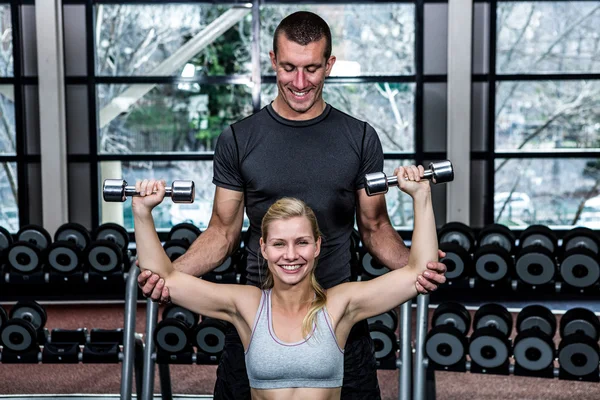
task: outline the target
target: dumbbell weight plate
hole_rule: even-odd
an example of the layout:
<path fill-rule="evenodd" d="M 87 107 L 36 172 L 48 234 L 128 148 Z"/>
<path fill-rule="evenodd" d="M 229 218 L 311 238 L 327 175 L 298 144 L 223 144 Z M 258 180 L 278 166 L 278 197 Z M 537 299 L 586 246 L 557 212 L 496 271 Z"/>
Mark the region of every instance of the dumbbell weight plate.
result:
<path fill-rule="evenodd" d="M 96 240 L 91 243 L 86 252 L 86 256 L 85 258 L 90 268 L 102 274 L 107 274 L 119 269 L 123 262 L 122 250 L 115 242 L 106 240 Z"/>
<path fill-rule="evenodd" d="M 474 330 L 481 329 L 485 327 L 491 327 L 496 329 L 509 338 L 512 332 L 512 316 L 504 306 L 494 303 L 490 303 L 482 306 L 476 311 L 473 320 L 473 326 Z"/>
<path fill-rule="evenodd" d="M 591 310 L 577 307 L 579 308 L 572 308 L 564 314 L 560 320 L 560 329 L 559 331 L 562 338 L 577 333 L 583 334 L 589 337 L 594 341 L 598 341 L 600 334 L 600 322 L 597 316 Z"/>
<path fill-rule="evenodd" d="M 19 241 L 12 244 L 7 250 L 7 259 L 9 266 L 21 273 L 30 273 L 35 271 L 41 267 L 42 263 L 42 255 L 39 248 L 28 242 Z"/>
<path fill-rule="evenodd" d="M 213 319 L 205 319 L 194 328 L 192 336 L 195 346 L 203 353 L 211 355 L 218 355 L 222 353 L 225 345 L 225 337 L 226 325 L 221 321 Z"/>
<path fill-rule="evenodd" d="M 470 328 L 471 320 L 471 315 L 463 305 L 453 302 L 446 302 L 439 305 L 433 313 L 431 325 L 435 327 L 445 325 L 449 325 L 459 330 L 463 335 L 467 334 Z"/>
<path fill-rule="evenodd" d="M 197 237 L 201 234 L 201 230 L 194 225 L 190 223 L 181 223 L 172 227 L 168 235 L 168 240 L 185 240 L 190 244 L 195 241 Z"/>
<path fill-rule="evenodd" d="M 520 235 L 519 240 L 519 245 L 521 248 L 525 248 L 529 246 L 540 246 L 544 247 L 550 251 L 551 253 L 555 253 L 557 248 L 557 239 L 555 235 L 549 227 L 542 225 L 531 225 Z"/>
<path fill-rule="evenodd" d="M 381 264 L 377 263 L 369 253 L 364 253 L 362 257 L 361 263 L 362 269 L 367 275 L 373 277 L 377 277 L 389 272 L 388 268 Z"/>
<path fill-rule="evenodd" d="M 473 362 L 484 368 L 496 368 L 501 366 L 507 361 L 510 352 L 508 340 L 501 332 L 494 328 L 490 327 L 483 327 L 475 331 L 471 336 L 469 342 L 469 348 L 468 352 Z"/>
<path fill-rule="evenodd" d="M 39 249 L 43 249 L 47 248 L 52 241 L 50 234 L 42 227 L 37 225 L 27 225 L 21 228 L 16 235 L 17 241 L 21 241 L 28 242 L 34 245 Z"/>
<path fill-rule="evenodd" d="M 517 333 L 530 329 L 536 329 L 551 337 L 554 336 L 556 329 L 556 318 L 552 312 L 547 307 L 539 305 L 531 305 L 523 308 L 517 317 L 516 324 Z"/>
<path fill-rule="evenodd" d="M 442 226 L 438 234 L 440 244 L 449 242 L 458 244 L 468 252 L 471 252 L 475 243 L 475 238 L 472 229 L 465 224 L 457 222 L 451 222 Z"/>
<path fill-rule="evenodd" d="M 369 325 L 370 324 L 379 323 L 394 331 L 398 328 L 398 318 L 395 310 L 391 310 L 387 312 L 367 319 Z"/>
<path fill-rule="evenodd" d="M 552 253 L 547 248 L 539 246 L 529 246 L 521 250 L 516 258 L 515 269 L 517 276 L 524 282 L 531 285 L 541 285 L 549 283 L 554 279 L 556 272 L 556 267 Z"/>
<path fill-rule="evenodd" d="M 600 266 L 597 254 L 585 248 L 573 248 L 565 253 L 559 267 L 560 275 L 565 282 L 573 287 L 582 288 L 587 288 L 596 284 L 600 278 Z"/>
<path fill-rule="evenodd" d="M 559 345 L 558 354 L 558 360 L 561 368 L 573 376 L 585 376 L 593 373 L 597 374 L 600 357 L 600 350 L 597 342 L 582 334 L 572 334 L 562 339 Z"/>
<path fill-rule="evenodd" d="M 597 236 L 594 231 L 588 228 L 579 227 L 571 230 L 567 232 L 563 239 L 562 243 L 562 247 L 564 251 L 568 251 L 577 248 L 585 248 L 589 250 L 595 254 L 599 254 L 600 243 Z"/>
<path fill-rule="evenodd" d="M 168 319 L 170 318 L 179 320 L 185 323 L 190 328 L 194 326 L 198 323 L 199 319 L 199 315 L 185 308 L 171 304 L 164 308 L 162 315 L 162 319 Z"/>
<path fill-rule="evenodd" d="M 425 346 L 425 351 L 428 358 L 437 364 L 443 366 L 451 366 L 459 362 L 465 355 L 467 345 L 467 341 L 463 333 L 456 328 L 450 325 L 440 325 L 431 329 L 427 336 Z"/>
<path fill-rule="evenodd" d="M 233 270 L 234 264 L 231 256 L 228 256 L 223 263 L 211 271 L 214 273 L 217 274 L 223 274 L 234 271 Z"/>
<path fill-rule="evenodd" d="M 9 232 L 8 230 L 3 227 L 0 227 L 0 252 L 6 249 L 13 243 L 12 236 Z"/>
<path fill-rule="evenodd" d="M 397 349 L 397 339 L 394 331 L 381 324 L 374 323 L 369 325 L 369 329 L 370 335 L 373 341 L 375 350 L 375 356 L 377 360 L 381 360 L 389 356 L 394 353 Z"/>
<path fill-rule="evenodd" d="M 440 260 L 447 268 L 445 275 L 447 281 L 458 280 L 469 275 L 468 270 L 470 265 L 471 257 L 470 255 L 463 247 L 456 243 L 445 242 L 440 244 L 440 249 L 446 253 L 446 256 Z"/>
<path fill-rule="evenodd" d="M 483 228 L 480 232 L 478 242 L 480 247 L 487 245 L 492 244 L 498 245 L 506 250 L 511 254 L 513 253 L 515 245 L 515 235 L 509 228 L 504 225 L 494 223 Z"/>
<path fill-rule="evenodd" d="M 33 325 L 36 330 L 42 329 L 46 324 L 47 316 L 45 309 L 41 305 L 34 301 L 19 301 L 11 310 L 9 315 L 11 319 L 21 319 L 25 320 L 29 322 Z"/>
<path fill-rule="evenodd" d="M 163 247 L 167 255 L 171 261 L 174 261 L 185 253 L 189 247 L 189 243 L 184 240 L 169 240 L 164 243 Z"/>
<path fill-rule="evenodd" d="M 168 353 L 180 353 L 188 347 L 189 337 L 189 328 L 183 321 L 172 318 L 164 319 L 156 325 L 155 332 L 154 331 L 156 347 Z"/>
<path fill-rule="evenodd" d="M 61 241 L 53 242 L 48 249 L 47 258 L 48 265 L 55 270 L 62 273 L 69 273 L 75 271 L 80 264 L 81 256 L 80 250 L 73 242 Z"/>
<path fill-rule="evenodd" d="M 118 245 L 121 249 L 126 250 L 129 242 L 128 234 L 124 227 L 120 225 L 113 223 L 104 223 L 98 227 L 95 233 L 95 240 L 107 240 L 112 242 Z"/>
<path fill-rule="evenodd" d="M 550 367 L 554 360 L 554 355 L 555 351 L 554 344 L 551 337 L 544 333 L 534 328 L 524 330 L 515 338 L 513 352 L 515 363 L 527 370 L 532 371 L 539 371 Z"/>
<path fill-rule="evenodd" d="M 488 282 L 494 283 L 507 278 L 513 266 L 513 261 L 507 250 L 497 245 L 486 245 L 476 250 L 473 256 L 476 274 L 482 279 Z"/>
<path fill-rule="evenodd" d="M 80 250 L 84 250 L 88 246 L 91 241 L 91 236 L 89 232 L 83 225 L 76 223 L 67 223 L 60 226 L 57 230 L 54 236 L 54 241 L 68 241 L 72 243 Z"/>
<path fill-rule="evenodd" d="M 11 319 L 4 324 L 4 325 L 0 330 L 0 341 L 3 345 L 5 351 L 10 350 L 16 353 L 23 353 L 34 349 L 38 346 L 37 341 L 37 335 L 36 330 L 32 323 L 28 321 L 20 319 Z"/>

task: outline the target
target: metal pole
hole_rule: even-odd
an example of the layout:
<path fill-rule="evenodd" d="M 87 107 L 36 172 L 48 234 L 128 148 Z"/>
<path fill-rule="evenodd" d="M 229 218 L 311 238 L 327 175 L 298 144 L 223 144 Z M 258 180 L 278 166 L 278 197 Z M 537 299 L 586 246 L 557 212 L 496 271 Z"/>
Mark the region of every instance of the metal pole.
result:
<path fill-rule="evenodd" d="M 142 400 L 153 400 L 154 383 L 155 361 L 152 356 L 155 348 L 153 335 L 157 322 L 159 304 L 148 298 L 147 303 L 146 328 L 145 338 L 146 342 L 144 353 L 143 387 L 142 394 Z"/>
<path fill-rule="evenodd" d="M 158 364 L 160 385 L 161 387 L 161 395 L 162 400 L 173 400 L 172 390 L 172 386 L 170 376 L 170 369 L 169 364 Z"/>
<path fill-rule="evenodd" d="M 413 395 L 413 400 L 425 400 L 426 396 L 426 379 L 425 352 L 424 346 L 426 340 L 428 321 L 428 317 L 429 295 L 419 295 L 417 298 L 416 334 L 415 345 L 415 369 Z"/>
<path fill-rule="evenodd" d="M 123 356 L 121 382 L 121 389 L 120 394 L 122 400 L 131 400 L 134 363 L 135 355 L 135 328 L 136 312 L 137 290 L 137 278 L 139 274 L 139 270 L 134 263 L 130 268 L 127 278 L 126 285 L 124 321 L 123 344 Z"/>
<path fill-rule="evenodd" d="M 399 400 L 411 400 L 411 380 L 412 358 L 411 335 L 412 331 L 411 314 L 411 299 L 401 305 L 400 320 L 400 325 L 399 329 L 400 335 L 400 360 L 399 383 Z"/>

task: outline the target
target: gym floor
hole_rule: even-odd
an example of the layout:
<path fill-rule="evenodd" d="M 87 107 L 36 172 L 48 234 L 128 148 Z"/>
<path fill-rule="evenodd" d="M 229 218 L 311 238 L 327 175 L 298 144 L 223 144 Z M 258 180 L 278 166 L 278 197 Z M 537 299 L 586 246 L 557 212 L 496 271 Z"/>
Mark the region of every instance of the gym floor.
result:
<path fill-rule="evenodd" d="M 104 398 L 103 393 L 112 396 L 119 393 L 121 366 L 91 364 L 65 365 L 49 364 L 28 365 L 0 364 L 0 398 L 29 399 L 37 398 L 37 394 L 59 394 L 55 396 L 43 396 L 38 398 L 66 398 L 72 399 L 76 396 L 60 396 L 64 394 L 81 394 L 85 399 Z M 489 399 L 568 400 L 575 398 L 579 400 L 600 400 L 600 384 L 550 379 L 448 372 L 436 372 L 436 391 L 438 400 L 485 400 Z M 48 317 L 46 327 L 50 329 L 57 328 L 74 329 L 83 327 L 113 329 L 123 326 L 123 306 L 118 304 L 98 305 L 61 305 L 45 304 Z M 216 366 L 204 366 L 170 365 L 173 393 L 185 395 L 184 398 L 211 398 L 216 370 Z M 378 372 L 383 400 L 398 399 L 398 370 L 386 371 L 382 370 Z M 145 305 L 139 304 L 136 321 L 136 332 L 144 332 L 145 320 Z M 155 378 L 155 393 L 160 393 L 158 374 Z M 10 309 L 9 305 L 4 305 L 4 309 Z M 558 335 L 555 340 L 558 345 Z"/>

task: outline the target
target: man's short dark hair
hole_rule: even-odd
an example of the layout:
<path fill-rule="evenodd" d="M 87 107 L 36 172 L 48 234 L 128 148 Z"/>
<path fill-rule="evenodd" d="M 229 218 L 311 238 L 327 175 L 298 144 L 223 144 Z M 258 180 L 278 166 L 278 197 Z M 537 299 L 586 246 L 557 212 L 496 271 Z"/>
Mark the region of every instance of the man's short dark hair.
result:
<path fill-rule="evenodd" d="M 277 57 L 277 43 L 280 35 L 284 34 L 287 39 L 304 46 L 310 43 L 318 41 L 325 36 L 326 44 L 324 56 L 327 60 L 331 56 L 332 48 L 332 41 L 330 28 L 326 22 L 318 15 L 307 11 L 298 11 L 284 18 L 276 28 L 273 39 L 273 51 Z"/>

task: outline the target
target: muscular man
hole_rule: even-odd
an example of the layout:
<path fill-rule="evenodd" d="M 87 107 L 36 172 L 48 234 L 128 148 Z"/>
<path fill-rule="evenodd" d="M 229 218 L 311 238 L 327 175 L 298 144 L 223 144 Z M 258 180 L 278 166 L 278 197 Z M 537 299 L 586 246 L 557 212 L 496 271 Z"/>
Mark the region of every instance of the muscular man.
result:
<path fill-rule="evenodd" d="M 217 186 L 209 226 L 174 265 L 177 270 L 200 277 L 218 266 L 238 247 L 245 209 L 250 221 L 250 238 L 248 244 L 247 283 L 259 286 L 265 275 L 263 263 L 259 262 L 260 222 L 268 207 L 281 197 L 296 197 L 306 202 L 315 212 L 323 233 L 323 239 L 316 277 L 325 290 L 350 278 L 350 238 L 356 218 L 363 244 L 375 258 L 392 270 L 407 265 L 409 252 L 390 222 L 384 196 L 367 197 L 363 180 L 365 174 L 383 170 L 383 151 L 376 132 L 368 123 L 356 119 L 325 103 L 322 94 L 325 79 L 330 73 L 336 59 L 331 53 L 331 34 L 327 23 L 317 15 L 307 12 L 297 12 L 283 19 L 275 32 L 270 59 L 277 78 L 278 95 L 272 103 L 255 114 L 232 125 L 220 135 L 215 151 L 213 183 Z M 373 348 L 366 321 L 356 324 L 349 336 L 345 348 L 344 382 L 341 399 L 380 399 Z M 249 399 L 250 391 L 245 369 L 243 346 L 235 330 L 230 329 L 217 373 L 214 399 Z M 418 292 L 427 293 L 445 281 L 445 265 L 432 261 L 423 275 L 418 277 L 416 285 Z M 139 277 L 139 283 L 145 295 L 157 300 L 168 300 L 168 289 L 158 283 L 158 277 L 145 270 Z"/>

